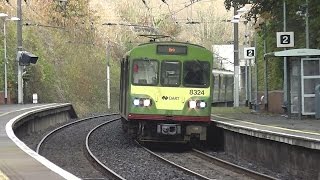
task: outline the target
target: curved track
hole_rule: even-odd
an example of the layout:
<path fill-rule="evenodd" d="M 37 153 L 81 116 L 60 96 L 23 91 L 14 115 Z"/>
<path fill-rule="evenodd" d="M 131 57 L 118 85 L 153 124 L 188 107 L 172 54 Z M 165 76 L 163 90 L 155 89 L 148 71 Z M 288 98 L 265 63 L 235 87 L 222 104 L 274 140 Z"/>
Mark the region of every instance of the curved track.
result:
<path fill-rule="evenodd" d="M 74 165 L 80 171 L 84 171 L 86 172 L 75 173 L 69 167 L 63 163 L 65 169 L 83 179 L 105 179 L 106 177 L 112 179 L 119 179 L 123 180 L 124 178 L 106 165 L 105 158 L 96 156 L 90 147 L 90 141 L 94 140 L 92 139 L 91 135 L 109 123 L 119 120 L 119 116 L 111 117 L 113 115 L 119 115 L 117 114 L 107 115 L 97 116 L 79 120 L 65 125 L 54 130 L 44 137 L 39 144 L 36 151 L 40 154 L 45 149 L 55 149 L 50 151 L 52 157 L 59 157 L 54 154 L 57 153 L 63 154 L 60 158 L 68 157 L 65 161 L 72 161 L 79 164 Z M 203 152 L 193 149 L 191 151 L 174 153 L 175 152 L 154 152 L 146 147 L 140 146 L 149 153 L 174 167 L 179 169 L 190 175 L 198 179 L 276 179 L 230 163 L 209 155 Z M 108 137 L 107 131 L 102 132 L 99 137 L 105 136 Z M 74 141 L 79 141 L 78 146 L 73 147 Z M 81 155 L 80 160 L 74 160 L 75 158 L 79 158 Z M 101 143 L 104 138 L 99 138 Z M 57 163 L 56 164 L 60 166 L 62 165 Z M 106 150 L 104 146 L 102 148 Z M 55 163 L 54 160 L 50 160 Z"/>
<path fill-rule="evenodd" d="M 119 119 L 118 114 L 107 114 L 105 115 L 95 116 L 83 119 L 69 123 L 54 130 L 49 133 L 41 140 L 36 149 L 36 152 L 42 155 L 57 165 L 83 179 L 105 179 L 110 177 L 110 173 L 105 171 L 101 171 L 101 167 L 97 171 L 96 164 L 88 154 L 89 154 L 84 146 L 88 133 L 92 131 L 92 128 L 96 128 L 97 124 L 99 126 L 108 122 L 114 121 Z"/>
<path fill-rule="evenodd" d="M 88 156 L 93 160 L 91 161 L 95 163 L 95 166 L 104 171 L 108 172 L 112 177 L 116 179 L 124 180 L 126 179 L 122 177 L 111 169 L 109 168 L 103 163 L 99 160 L 99 158 L 94 155 L 90 149 L 89 142 L 90 137 L 93 133 L 93 132 L 97 130 L 101 127 L 116 120 L 120 120 L 118 119 L 114 119 L 101 124 L 92 129 L 88 134 L 86 138 L 86 149 L 88 153 Z"/>

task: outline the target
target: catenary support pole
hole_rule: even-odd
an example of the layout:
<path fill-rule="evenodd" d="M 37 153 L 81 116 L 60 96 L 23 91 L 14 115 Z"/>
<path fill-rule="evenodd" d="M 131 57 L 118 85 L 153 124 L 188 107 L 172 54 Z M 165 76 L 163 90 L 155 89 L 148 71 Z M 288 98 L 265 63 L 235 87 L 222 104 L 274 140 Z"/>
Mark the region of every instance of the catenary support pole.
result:
<path fill-rule="evenodd" d="M 238 38 L 238 23 L 233 23 L 234 29 L 234 107 L 239 107 L 239 69 L 240 71 L 239 62 L 239 55 Z M 238 14 L 237 13 L 237 7 L 234 7 L 234 15 Z"/>
<path fill-rule="evenodd" d="M 4 103 L 7 104 L 8 95 L 7 76 L 7 62 L 8 64 L 7 57 L 7 48 L 6 35 L 7 37 L 6 32 L 6 21 L 4 18 L 3 22 L 3 26 L 4 38 L 4 72 L 5 70 L 4 74 L 5 78 L 4 83 Z"/>
<path fill-rule="evenodd" d="M 264 63 L 265 69 L 264 73 L 265 79 L 265 87 L 264 98 L 264 102 L 265 108 L 264 106 L 265 111 L 268 111 L 268 62 L 267 58 L 264 58 L 264 61 L 265 65 Z M 267 52 L 266 33 L 267 29 L 266 28 L 266 24 L 264 24 L 264 38 L 263 42 L 264 46 L 264 54 L 268 53 Z"/>
<path fill-rule="evenodd" d="M 259 96 L 258 81 L 258 60 L 257 56 L 258 52 L 257 43 L 257 34 L 258 33 L 254 32 L 254 38 L 255 48 L 256 54 L 255 59 L 255 63 L 256 79 L 255 85 L 256 87 L 256 93 L 255 110 L 258 111 L 259 111 L 260 107 L 259 106 Z"/>
<path fill-rule="evenodd" d="M 22 13 L 21 0 L 17 0 L 17 16 L 19 19 L 17 22 L 17 50 L 18 51 L 22 51 Z M 18 104 L 23 104 L 23 80 L 22 78 L 23 66 L 20 66 L 19 63 L 18 58 L 17 58 L 17 70 L 18 90 Z M 18 53 L 18 52 L 17 53 L 17 57 L 18 57 Z"/>
<path fill-rule="evenodd" d="M 305 29 L 306 33 L 306 48 L 309 49 L 309 5 L 308 0 L 306 0 L 306 9 L 305 16 L 306 28 L 305 27 L 306 31 Z"/>
<path fill-rule="evenodd" d="M 109 64 L 110 60 L 110 42 L 108 41 L 106 50 L 107 52 L 106 51 L 107 55 L 107 108 L 110 109 L 110 62 Z"/>
<path fill-rule="evenodd" d="M 289 93 L 287 89 L 288 85 L 287 70 L 288 66 L 287 65 L 287 57 L 284 57 L 284 71 L 283 88 L 283 101 L 284 101 L 283 103 L 284 105 L 287 104 L 286 106 L 288 107 L 285 108 L 289 108 L 288 106 L 289 106 L 287 97 L 287 93 Z M 283 0 L 283 30 L 285 33 L 287 28 L 286 25 L 286 0 Z M 286 48 L 283 49 L 286 50 Z"/>

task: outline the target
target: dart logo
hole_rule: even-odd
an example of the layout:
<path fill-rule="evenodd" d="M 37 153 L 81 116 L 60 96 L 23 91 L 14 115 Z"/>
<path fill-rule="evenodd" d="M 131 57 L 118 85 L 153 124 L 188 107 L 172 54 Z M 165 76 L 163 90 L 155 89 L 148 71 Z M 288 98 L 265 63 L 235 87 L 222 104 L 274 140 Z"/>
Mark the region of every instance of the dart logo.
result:
<path fill-rule="evenodd" d="M 179 100 L 179 97 L 166 96 L 162 96 L 162 100 Z"/>

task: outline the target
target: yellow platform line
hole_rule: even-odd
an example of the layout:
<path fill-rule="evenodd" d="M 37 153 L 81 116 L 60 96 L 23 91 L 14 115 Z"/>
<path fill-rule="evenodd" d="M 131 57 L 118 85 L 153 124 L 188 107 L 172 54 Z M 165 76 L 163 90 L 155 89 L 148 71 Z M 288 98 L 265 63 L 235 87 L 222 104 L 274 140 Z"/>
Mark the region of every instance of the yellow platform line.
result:
<path fill-rule="evenodd" d="M 214 117 L 230 120 L 234 121 L 248 124 L 261 126 L 264 127 L 272 128 L 276 129 L 289 131 L 292 132 L 303 133 L 312 135 L 316 135 L 320 136 L 320 133 L 313 132 L 307 131 L 298 130 L 294 129 L 285 128 L 276 126 L 265 125 L 249 122 L 243 120 L 239 120 L 231 118 L 224 117 L 216 115 L 211 115 Z"/>
<path fill-rule="evenodd" d="M 9 180 L 9 179 L 0 169 L 0 180 Z"/>

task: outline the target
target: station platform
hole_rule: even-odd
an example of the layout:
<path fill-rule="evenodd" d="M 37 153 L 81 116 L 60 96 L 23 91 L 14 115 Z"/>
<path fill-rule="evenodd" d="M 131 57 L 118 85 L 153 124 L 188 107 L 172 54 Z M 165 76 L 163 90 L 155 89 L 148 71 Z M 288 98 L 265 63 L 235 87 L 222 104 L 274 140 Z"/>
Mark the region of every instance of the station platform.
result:
<path fill-rule="evenodd" d="M 32 180 L 43 179 L 49 180 L 54 179 L 79 179 L 71 174 L 58 167 L 35 152 L 28 147 L 16 137 L 12 129 L 14 124 L 18 122 L 22 119 L 30 114 L 44 110 L 64 106 L 65 104 L 55 104 L 37 104 L 15 105 L 0 105 L 0 179 L 3 180 L 14 179 L 12 180 L 28 179 Z"/>
<path fill-rule="evenodd" d="M 211 119 L 217 126 L 222 128 L 228 130 L 256 137 L 261 138 L 272 140 L 289 144 L 294 145 L 300 146 L 312 149 L 320 150 L 320 120 L 313 119 L 307 118 L 300 120 L 293 118 L 289 119 L 283 115 L 278 114 L 274 114 L 251 112 L 234 112 L 230 111 L 222 112 L 220 110 L 216 113 L 213 109 Z"/>

